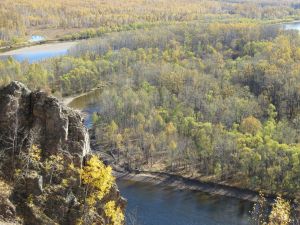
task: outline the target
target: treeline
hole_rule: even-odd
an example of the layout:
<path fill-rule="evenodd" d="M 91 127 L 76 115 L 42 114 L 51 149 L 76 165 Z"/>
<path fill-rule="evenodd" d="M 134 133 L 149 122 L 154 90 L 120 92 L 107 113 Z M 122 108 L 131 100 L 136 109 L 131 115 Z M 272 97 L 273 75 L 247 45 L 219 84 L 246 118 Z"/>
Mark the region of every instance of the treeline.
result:
<path fill-rule="evenodd" d="M 146 27 L 156 24 L 178 22 L 185 22 L 199 20 L 209 20 L 213 17 L 226 18 L 241 18 L 273 20 L 282 19 L 292 19 L 299 18 L 299 11 L 298 2 L 294 0 L 276 1 L 272 0 L 260 1 L 221 1 L 207 0 L 194 1 L 186 0 L 182 1 L 178 0 L 170 2 L 166 0 L 152 1 L 137 0 L 121 1 L 106 1 L 88 0 L 84 1 L 76 0 L 59 0 L 54 2 L 47 0 L 17 0 L 12 2 L 11 0 L 2 0 L 0 3 L 0 46 L 12 44 L 24 41 L 23 37 L 32 33 L 46 29 L 88 29 L 84 31 L 69 32 L 72 34 L 63 36 L 62 39 L 77 39 L 98 36 L 104 32 L 116 31 L 134 29 L 141 26 Z M 65 34 L 68 32 L 62 31 Z"/>

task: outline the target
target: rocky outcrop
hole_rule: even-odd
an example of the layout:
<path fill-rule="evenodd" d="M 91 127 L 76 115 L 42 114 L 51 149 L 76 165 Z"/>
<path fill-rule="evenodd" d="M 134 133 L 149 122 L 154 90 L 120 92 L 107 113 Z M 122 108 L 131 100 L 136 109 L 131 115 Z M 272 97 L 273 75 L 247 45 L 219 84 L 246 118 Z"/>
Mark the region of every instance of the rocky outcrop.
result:
<path fill-rule="evenodd" d="M 82 123 L 82 119 L 79 113 L 61 104 L 56 98 L 52 97 L 41 91 L 30 91 L 26 86 L 19 82 L 12 82 L 11 84 L 0 89 L 0 180 L 9 185 L 10 193 L 3 195 L 0 187 L 0 224 L 15 222 L 20 217 L 23 224 L 37 225 L 44 224 L 77 224 L 78 219 L 82 219 L 81 214 L 85 209 L 84 193 L 85 189 L 78 172 L 91 155 L 89 135 L 87 130 Z M 97 207 L 90 221 L 97 224 L 106 224 L 102 221 L 108 221 L 103 210 L 104 204 L 109 201 L 113 201 L 124 211 L 126 201 L 121 197 L 115 184 L 104 199 L 98 202 Z"/>
<path fill-rule="evenodd" d="M 1 136 L 0 145 L 7 149 L 11 147 L 11 143 L 10 142 L 14 140 L 18 147 L 12 150 L 18 150 L 27 145 L 33 143 L 40 146 L 45 152 L 45 154 L 52 154 L 60 150 L 67 151 L 84 157 L 90 150 L 88 143 L 88 134 L 87 129 L 83 126 L 81 116 L 76 112 L 60 104 L 56 98 L 48 96 L 46 93 L 38 91 L 32 92 L 22 84 L 19 82 L 12 82 L 11 84 L 1 89 L 0 90 L 0 138 Z"/>

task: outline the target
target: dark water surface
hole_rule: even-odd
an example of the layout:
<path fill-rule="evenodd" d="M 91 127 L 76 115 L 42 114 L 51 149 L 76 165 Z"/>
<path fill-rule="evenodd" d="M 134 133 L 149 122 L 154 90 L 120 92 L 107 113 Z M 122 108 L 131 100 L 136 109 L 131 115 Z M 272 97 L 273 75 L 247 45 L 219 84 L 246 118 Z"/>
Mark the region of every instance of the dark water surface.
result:
<path fill-rule="evenodd" d="M 168 187 L 163 187 L 147 183 L 136 182 L 124 180 L 118 180 L 117 182 L 122 195 L 128 200 L 127 211 L 127 218 L 134 214 L 138 221 L 138 225 L 249 225 L 249 212 L 254 205 L 250 202 L 229 197 L 219 196 L 215 196 L 201 192 L 185 191 L 181 191 Z M 92 114 L 101 110 L 99 102 L 99 98 L 101 94 L 101 90 L 97 90 L 84 96 L 78 98 L 69 104 L 70 107 L 81 110 L 86 114 L 85 125 L 90 128 L 92 124 Z"/>
<path fill-rule="evenodd" d="M 118 180 L 118 185 L 122 195 L 128 199 L 127 214 L 136 214 L 138 223 L 142 225 L 245 225 L 249 224 L 249 212 L 253 205 L 247 201 L 221 196 L 213 196 L 202 192 L 180 191 L 173 188 L 154 185 L 148 183 L 144 183 L 122 180 Z"/>

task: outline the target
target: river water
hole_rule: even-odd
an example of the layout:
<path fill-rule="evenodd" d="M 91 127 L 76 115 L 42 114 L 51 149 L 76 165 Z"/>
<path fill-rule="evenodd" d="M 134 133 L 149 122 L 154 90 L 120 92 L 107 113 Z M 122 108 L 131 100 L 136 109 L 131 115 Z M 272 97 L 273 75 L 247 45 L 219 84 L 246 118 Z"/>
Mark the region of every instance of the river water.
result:
<path fill-rule="evenodd" d="M 283 28 L 286 30 L 296 30 L 300 31 L 300 21 L 295 21 L 297 22 L 285 23 L 283 24 Z"/>
<path fill-rule="evenodd" d="M 0 59 L 5 59 L 10 56 L 14 58 L 19 61 L 23 61 L 26 60 L 30 63 L 32 63 L 36 62 L 50 58 L 61 56 L 68 54 L 68 50 L 73 47 L 79 43 L 76 41 L 73 41 L 69 42 L 60 42 L 56 43 L 46 44 L 35 45 L 30 47 L 26 47 L 1 53 L 0 54 Z M 300 31 L 300 21 L 294 21 L 296 22 L 291 22 L 280 24 L 284 30 L 296 30 Z M 29 42 L 34 42 L 44 40 L 44 37 L 40 36 L 32 36 L 32 38 Z"/>
<path fill-rule="evenodd" d="M 62 42 L 60 43 L 45 44 L 39 45 L 35 45 L 30 47 L 26 47 L 6 52 L 0 54 L 0 59 L 4 59 L 10 56 L 14 58 L 19 61 L 23 61 L 27 60 L 30 64 L 36 62 L 50 58 L 66 55 L 69 52 L 67 51 L 78 43 L 76 42 Z"/>
<path fill-rule="evenodd" d="M 134 215 L 137 219 L 138 224 L 145 225 L 245 225 L 249 224 L 249 212 L 252 207 L 252 203 L 242 200 L 221 196 L 215 196 L 201 192 L 184 191 L 180 191 L 173 188 L 159 186 L 146 183 L 135 182 L 131 181 L 119 180 L 118 183 L 122 196 L 128 199 L 127 212 L 127 216 Z"/>

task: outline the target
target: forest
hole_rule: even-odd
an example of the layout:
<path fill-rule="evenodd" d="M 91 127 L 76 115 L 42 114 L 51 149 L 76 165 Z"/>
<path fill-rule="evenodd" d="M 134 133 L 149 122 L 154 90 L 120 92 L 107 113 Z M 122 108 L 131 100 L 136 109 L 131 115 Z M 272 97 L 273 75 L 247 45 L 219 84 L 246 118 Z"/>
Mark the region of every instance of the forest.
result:
<path fill-rule="evenodd" d="M 96 39 L 80 45 L 73 49 L 70 55 L 36 64 L 20 63 L 11 58 L 0 63 L 1 84 L 14 79 L 21 80 L 34 89 L 40 88 L 52 93 L 64 96 L 90 90 L 98 86 L 102 86 L 101 103 L 101 112 L 94 116 L 95 136 L 104 149 L 118 156 L 120 162 L 130 169 L 134 168 L 173 172 L 198 176 L 211 180 L 224 180 L 232 184 L 253 189 L 264 190 L 269 193 L 288 193 L 292 195 L 299 191 L 300 177 L 300 151 L 299 147 L 300 135 L 300 89 L 299 65 L 300 55 L 300 38 L 297 33 L 284 31 L 275 26 L 246 23 L 217 23 L 206 25 L 194 23 L 186 25 L 155 28 L 144 31 L 130 31 L 108 35 L 100 40 Z"/>
<path fill-rule="evenodd" d="M 87 38 L 101 36 L 106 33 L 117 32 L 127 30 L 133 30 L 165 24 L 175 24 L 196 21 L 211 21 L 227 19 L 234 20 L 240 19 L 270 21 L 294 20 L 300 17 L 300 9 L 298 2 L 291 0 L 284 0 L 280 1 L 274 0 L 257 0 L 253 1 L 243 0 L 237 1 L 223 0 L 219 1 L 215 0 L 178 0 L 172 1 L 172 7 L 169 7 L 169 0 L 130 0 L 124 1 L 120 0 L 112 1 L 104 0 L 100 1 L 96 0 L 58 0 L 54 1 L 34 0 L 2 0 L 0 3 L 0 46 L 17 46 L 16 44 L 24 43 L 30 35 L 39 34 L 43 34 L 49 39 L 70 40 Z"/>
<path fill-rule="evenodd" d="M 101 110 L 93 115 L 92 135 L 104 151 L 114 156 L 119 164 L 128 170 L 166 172 L 202 180 L 216 182 L 295 199 L 299 198 L 300 190 L 300 37 L 298 31 L 287 31 L 277 24 L 270 22 L 300 18 L 300 5 L 292 1 L 277 1 L 273 0 L 259 1 L 174 1 L 171 8 L 166 0 L 150 1 L 133 0 L 127 1 L 79 1 L 72 7 L 74 0 L 60 1 L 48 5 L 40 0 L 17 0 L 12 4 L 7 0 L 0 2 L 0 38 L 4 45 L 18 38 L 25 36 L 35 29 L 61 28 L 65 29 L 82 28 L 81 32 L 70 35 L 64 34 L 61 39 L 71 39 L 94 38 L 83 42 L 71 49 L 68 55 L 31 64 L 26 61 L 20 63 L 11 57 L 0 62 L 0 87 L 15 79 L 23 82 L 33 89 L 42 89 L 53 95 L 61 97 L 87 92 L 95 88 L 101 88 L 100 100 Z M 16 14 L 6 14 L 12 11 Z"/>

